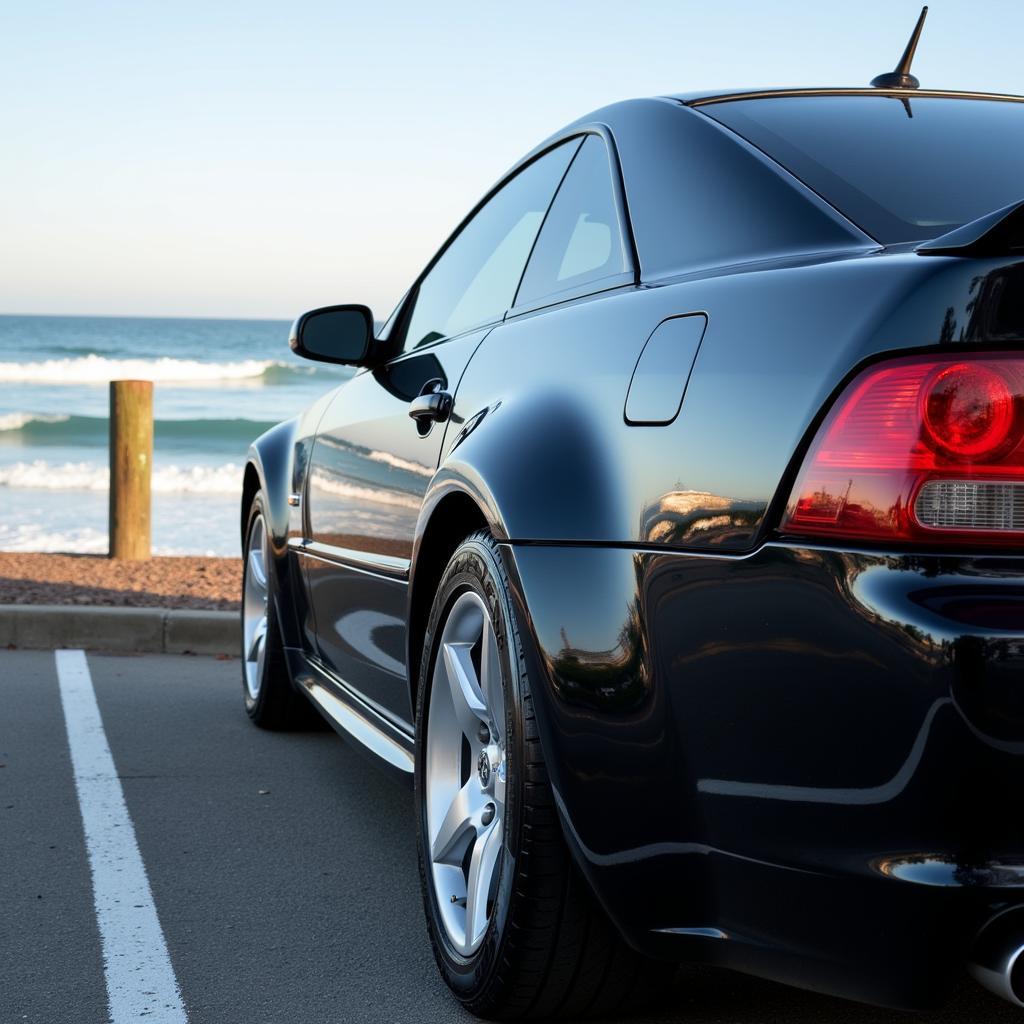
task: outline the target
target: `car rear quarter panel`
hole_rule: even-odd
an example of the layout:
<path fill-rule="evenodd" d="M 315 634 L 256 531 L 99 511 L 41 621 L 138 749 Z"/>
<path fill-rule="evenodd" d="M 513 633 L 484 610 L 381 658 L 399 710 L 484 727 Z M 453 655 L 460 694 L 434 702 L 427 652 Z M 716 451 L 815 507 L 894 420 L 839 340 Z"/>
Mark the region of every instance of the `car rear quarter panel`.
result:
<path fill-rule="evenodd" d="M 970 938 L 998 906 L 1020 904 L 1024 852 L 1018 823 L 1024 813 L 1024 708 L 1019 683 L 1024 667 L 1024 558 L 957 558 L 802 548 L 773 543 L 743 557 L 591 546 L 510 545 L 505 548 L 529 645 L 538 721 L 567 840 L 600 899 L 626 935 L 647 952 L 712 960 L 809 987 L 896 1006 L 923 1006 L 935 998 Z"/>
<path fill-rule="evenodd" d="M 461 477 L 486 506 L 505 537 L 518 541 L 622 543 L 737 552 L 751 550 L 765 537 L 767 514 L 808 431 L 839 384 L 861 363 L 883 352 L 933 345 L 974 344 L 967 329 L 979 288 L 977 271 L 960 260 L 926 259 L 908 254 L 839 259 L 815 263 L 775 262 L 739 273 L 702 276 L 656 287 L 627 288 L 508 321 L 491 333 L 472 360 L 460 385 L 441 467 L 445 477 Z M 646 340 L 665 317 L 704 312 L 709 319 L 678 417 L 666 426 L 635 426 L 625 422 L 624 406 L 631 375 Z"/>
<path fill-rule="evenodd" d="M 451 432 L 440 478 L 468 481 L 503 538 L 528 646 L 545 751 L 568 840 L 604 905 L 629 937 L 645 949 L 710 959 L 813 987 L 899 1006 L 922 1005 L 934 997 L 935 983 L 998 899 L 1018 898 L 998 884 L 999 860 L 1022 860 L 1017 822 L 1024 811 L 1024 709 L 1015 682 L 1024 666 L 1024 559 L 832 550 L 771 542 L 773 519 L 807 439 L 835 392 L 865 362 L 894 351 L 1021 344 L 987 331 L 984 307 L 994 281 L 1015 270 L 1006 260 L 983 264 L 903 253 L 766 267 L 620 292 L 510 321 L 493 332 L 470 365 L 457 396 L 457 412 L 470 429 Z M 622 411 L 632 367 L 651 330 L 666 317 L 701 311 L 710 319 L 678 418 L 663 427 L 628 427 Z"/>

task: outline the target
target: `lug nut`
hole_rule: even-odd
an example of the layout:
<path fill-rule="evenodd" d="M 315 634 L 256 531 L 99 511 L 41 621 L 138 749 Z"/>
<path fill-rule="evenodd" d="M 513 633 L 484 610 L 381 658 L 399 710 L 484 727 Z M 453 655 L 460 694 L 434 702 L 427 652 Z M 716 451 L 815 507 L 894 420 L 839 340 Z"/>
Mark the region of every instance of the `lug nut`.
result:
<path fill-rule="evenodd" d="M 478 731 L 478 738 L 481 743 L 486 744 L 490 741 L 490 732 L 486 723 L 481 722 Z"/>
<path fill-rule="evenodd" d="M 487 804 L 482 813 L 482 822 L 485 827 L 493 821 L 495 814 L 495 807 L 493 803 Z"/>

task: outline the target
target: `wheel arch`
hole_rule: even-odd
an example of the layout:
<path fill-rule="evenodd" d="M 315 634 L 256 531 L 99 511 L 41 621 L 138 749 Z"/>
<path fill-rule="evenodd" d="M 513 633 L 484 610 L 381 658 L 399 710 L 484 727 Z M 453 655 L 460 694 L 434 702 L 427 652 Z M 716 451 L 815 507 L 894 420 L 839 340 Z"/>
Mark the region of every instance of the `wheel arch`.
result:
<path fill-rule="evenodd" d="M 410 571 L 406 663 L 411 708 L 415 708 L 425 633 L 434 597 L 449 560 L 462 541 L 479 529 L 494 529 L 481 504 L 466 487 L 449 480 L 428 494 L 417 528 Z"/>
<path fill-rule="evenodd" d="M 577 541 L 617 535 L 626 513 L 616 495 L 614 473 L 602 454 L 602 436 L 593 416 L 563 387 L 509 394 L 464 419 L 426 493 L 419 515 L 410 564 L 406 652 L 407 677 L 412 708 L 415 704 L 426 625 L 437 586 L 449 560 L 461 541 L 478 529 L 488 529 L 499 544 L 536 541 Z"/>
<path fill-rule="evenodd" d="M 298 418 L 277 424 L 255 440 L 249 450 L 244 474 L 240 518 L 242 542 L 244 546 L 249 509 L 257 491 L 262 490 L 266 501 L 271 541 L 275 554 L 280 557 L 286 548 L 290 522 L 290 507 L 287 499 L 291 491 L 296 431 Z"/>
<path fill-rule="evenodd" d="M 240 507 L 240 544 L 244 554 L 250 509 L 257 492 L 263 494 L 272 559 L 271 568 L 275 582 L 275 598 L 282 637 L 286 647 L 300 647 L 302 643 L 298 607 L 302 600 L 302 584 L 294 558 L 290 556 L 288 545 L 292 510 L 287 500 L 293 489 L 294 469 L 298 418 L 277 424 L 254 441 L 249 450 L 243 477 Z"/>
<path fill-rule="evenodd" d="M 473 429 L 465 442 L 453 445 L 430 485 L 420 514 L 411 558 L 407 621 L 407 679 L 411 707 L 416 708 L 427 625 L 439 583 L 453 554 L 465 539 L 482 528 L 488 530 L 498 543 L 511 592 L 510 599 L 530 677 L 540 744 L 545 756 L 559 748 L 548 657 L 551 652 L 542 644 L 515 553 L 520 545 L 537 556 L 536 564 L 542 565 L 550 545 L 529 543 L 546 518 L 532 515 L 528 506 L 536 500 L 535 491 L 525 495 L 515 486 L 516 474 L 501 473 L 502 457 L 515 444 L 519 457 L 543 464 L 545 452 L 541 433 L 522 430 L 524 423 L 533 421 L 539 402 L 529 402 L 521 415 L 510 417 L 505 429 L 488 436 L 488 431 Z M 594 507 L 608 480 L 600 463 L 584 457 L 571 470 L 577 490 L 571 503 L 560 504 L 552 522 L 561 522 L 562 514 L 579 513 Z M 551 466 L 565 465 L 563 444 L 589 440 L 586 422 L 580 423 L 570 400 L 552 404 L 560 430 L 548 437 L 546 450 Z M 558 821 L 570 851 L 592 886 L 580 848 L 560 811 Z M 608 648 L 615 648 L 622 621 L 611 622 Z M 561 769 L 554 758 L 549 761 L 552 778 L 557 787 Z M 621 573 L 613 572 L 613 579 L 621 583 Z M 583 513 L 584 529 L 591 526 Z M 586 444 L 580 445 L 584 453 L 590 454 Z M 582 550 L 570 544 L 569 551 Z"/>

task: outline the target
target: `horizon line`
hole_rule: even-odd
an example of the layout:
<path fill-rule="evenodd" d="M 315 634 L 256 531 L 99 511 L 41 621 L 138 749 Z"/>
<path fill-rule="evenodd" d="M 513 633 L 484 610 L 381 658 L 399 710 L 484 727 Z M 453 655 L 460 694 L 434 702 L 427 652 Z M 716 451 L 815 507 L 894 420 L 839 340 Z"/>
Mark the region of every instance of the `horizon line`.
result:
<path fill-rule="evenodd" d="M 132 319 L 155 320 L 213 320 L 288 323 L 292 323 L 295 317 L 243 316 L 180 314 L 175 315 L 161 314 L 110 313 L 60 313 L 14 312 L 0 311 L 0 317 L 20 318 L 85 319 Z"/>

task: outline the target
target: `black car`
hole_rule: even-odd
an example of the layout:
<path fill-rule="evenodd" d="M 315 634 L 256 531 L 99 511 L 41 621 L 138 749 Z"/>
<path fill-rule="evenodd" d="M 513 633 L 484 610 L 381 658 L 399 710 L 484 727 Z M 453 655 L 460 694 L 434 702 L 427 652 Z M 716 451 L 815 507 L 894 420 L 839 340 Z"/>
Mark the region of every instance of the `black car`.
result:
<path fill-rule="evenodd" d="M 300 355 L 359 368 L 350 380 L 252 445 L 243 490 L 245 704 L 254 723 L 273 729 L 303 722 L 311 708 L 413 783 L 428 931 L 445 981 L 474 1013 L 497 1017 L 619 1013 L 655 989 L 678 961 L 707 962 L 896 1008 L 930 1005 L 965 965 L 1003 997 L 1024 1006 L 1024 99 L 898 87 L 766 91 L 637 99 L 598 110 L 548 139 L 515 166 L 460 224 L 380 330 L 364 305 L 320 308 L 298 319 L 290 343 Z"/>

